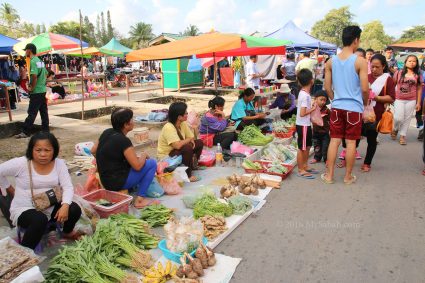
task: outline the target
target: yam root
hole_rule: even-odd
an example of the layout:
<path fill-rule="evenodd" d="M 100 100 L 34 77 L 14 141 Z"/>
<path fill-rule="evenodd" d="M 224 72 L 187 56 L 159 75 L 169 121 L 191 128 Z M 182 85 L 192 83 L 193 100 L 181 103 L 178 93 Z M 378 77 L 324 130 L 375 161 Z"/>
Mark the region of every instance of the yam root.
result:
<path fill-rule="evenodd" d="M 186 253 L 187 258 L 188 258 L 190 263 L 192 266 L 192 270 L 197 273 L 198 276 L 203 276 L 204 274 L 203 267 L 200 259 L 198 258 L 194 258 L 190 256 L 190 255 Z M 187 276 L 190 278 L 192 278 L 189 275 Z"/>
<path fill-rule="evenodd" d="M 174 279 L 173 277 L 175 283 L 199 283 L 201 282 L 197 279 L 183 278 L 174 277 Z"/>
<path fill-rule="evenodd" d="M 205 251 L 207 255 L 208 259 L 208 265 L 210 266 L 214 266 L 216 263 L 215 253 L 208 247 L 204 245 L 202 245 L 202 247 Z"/>
<path fill-rule="evenodd" d="M 200 259 L 202 266 L 204 269 L 208 268 L 208 258 L 207 254 L 205 250 L 201 245 L 203 244 L 201 243 L 198 247 L 195 253 L 195 257 L 199 259 Z"/>

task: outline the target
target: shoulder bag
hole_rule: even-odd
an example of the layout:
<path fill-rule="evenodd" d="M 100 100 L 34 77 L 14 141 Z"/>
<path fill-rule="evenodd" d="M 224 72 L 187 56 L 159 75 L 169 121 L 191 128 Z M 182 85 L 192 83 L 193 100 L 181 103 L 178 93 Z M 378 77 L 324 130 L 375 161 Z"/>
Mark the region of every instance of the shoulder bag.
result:
<path fill-rule="evenodd" d="M 28 165 L 29 174 L 30 182 L 30 186 L 33 204 L 36 210 L 41 211 L 42 211 L 48 208 L 61 202 L 62 200 L 62 189 L 60 185 L 59 184 L 53 188 L 49 190 L 42 193 L 36 194 L 34 194 L 34 192 L 32 176 L 31 161 L 29 159 L 27 163 Z"/>

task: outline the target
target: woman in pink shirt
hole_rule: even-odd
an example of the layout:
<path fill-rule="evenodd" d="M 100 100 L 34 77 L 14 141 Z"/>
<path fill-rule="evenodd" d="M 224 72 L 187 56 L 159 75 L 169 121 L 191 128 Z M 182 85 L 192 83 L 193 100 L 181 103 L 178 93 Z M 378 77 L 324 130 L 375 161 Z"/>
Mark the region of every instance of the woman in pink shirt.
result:
<path fill-rule="evenodd" d="M 394 103 L 395 112 L 394 115 L 394 128 L 391 136 L 394 140 L 397 138 L 397 134 L 400 134 L 400 138 L 399 143 L 402 145 L 406 145 L 406 136 L 414 112 L 419 111 L 421 98 L 423 78 L 420 73 L 418 58 L 414 55 L 409 55 L 405 61 L 403 69 L 396 72 L 393 77 L 394 82 L 396 85 L 396 99 Z"/>

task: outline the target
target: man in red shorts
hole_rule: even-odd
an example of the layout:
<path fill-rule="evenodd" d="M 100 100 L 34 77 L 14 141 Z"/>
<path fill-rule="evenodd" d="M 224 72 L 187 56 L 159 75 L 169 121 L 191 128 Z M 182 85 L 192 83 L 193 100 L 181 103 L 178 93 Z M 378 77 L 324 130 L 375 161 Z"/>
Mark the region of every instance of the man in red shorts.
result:
<path fill-rule="evenodd" d="M 342 40 L 344 46 L 341 53 L 333 56 L 327 63 L 325 69 L 325 89 L 329 97 L 332 101 L 332 106 L 330 118 L 330 133 L 331 139 L 328 151 L 328 166 L 327 173 L 322 174 L 321 178 L 325 183 L 330 184 L 334 182 L 334 177 L 335 163 L 339 147 L 343 138 L 346 140 L 347 147 L 346 152 L 346 171 L 344 179 L 345 184 L 351 184 L 356 181 L 356 177 L 352 173 L 353 166 L 355 161 L 356 140 L 361 138 L 362 116 L 369 95 L 368 76 L 368 67 L 365 59 L 357 56 L 355 53 L 360 44 L 361 29 L 357 26 L 349 26 L 343 29 Z"/>

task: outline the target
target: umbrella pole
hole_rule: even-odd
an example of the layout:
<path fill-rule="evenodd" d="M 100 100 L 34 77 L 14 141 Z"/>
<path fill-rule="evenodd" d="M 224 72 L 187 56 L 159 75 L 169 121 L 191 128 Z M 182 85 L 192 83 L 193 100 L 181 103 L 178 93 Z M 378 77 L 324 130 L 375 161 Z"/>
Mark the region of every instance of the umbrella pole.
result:
<path fill-rule="evenodd" d="M 69 73 L 67 63 L 67 57 L 65 54 L 65 70 L 68 82 L 69 85 Z"/>
<path fill-rule="evenodd" d="M 214 81 L 215 91 L 217 91 L 217 64 L 215 54 L 215 52 L 213 52 L 214 68 Z"/>
<path fill-rule="evenodd" d="M 82 19 L 81 10 L 79 10 L 80 26 L 80 35 L 79 33 L 80 44 L 81 60 L 80 64 L 81 70 L 80 69 L 81 75 L 81 81 L 82 87 L 81 85 L 82 95 L 82 106 L 81 119 L 84 120 L 84 93 L 85 95 L 84 86 L 83 67 L 83 58 L 82 39 Z"/>

